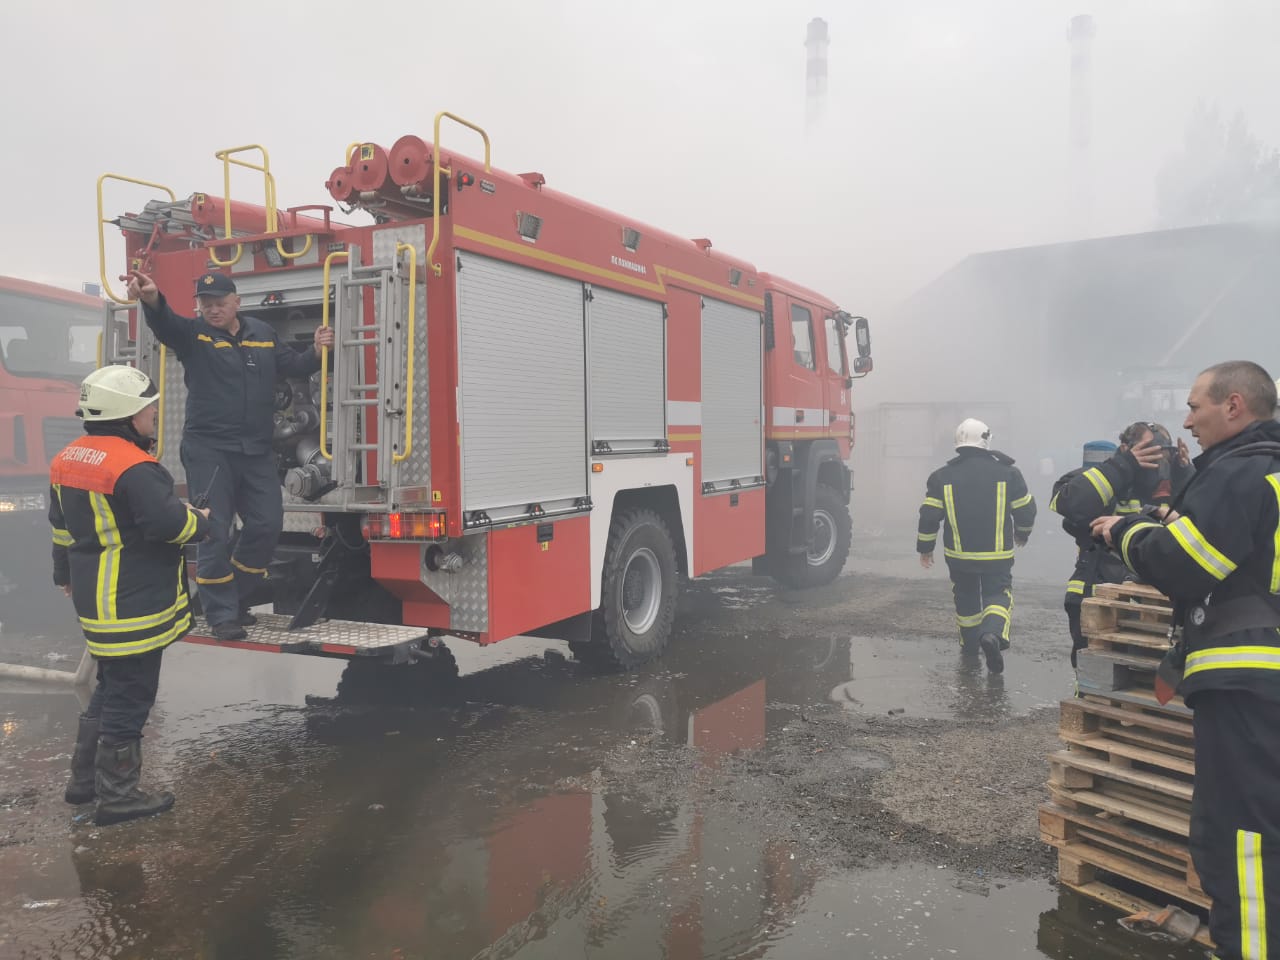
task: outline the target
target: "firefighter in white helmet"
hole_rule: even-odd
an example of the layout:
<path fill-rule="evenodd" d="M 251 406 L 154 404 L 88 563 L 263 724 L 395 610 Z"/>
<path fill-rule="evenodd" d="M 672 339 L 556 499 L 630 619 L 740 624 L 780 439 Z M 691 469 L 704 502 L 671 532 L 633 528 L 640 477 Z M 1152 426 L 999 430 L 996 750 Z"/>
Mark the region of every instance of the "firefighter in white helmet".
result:
<path fill-rule="evenodd" d="M 172 476 L 149 454 L 156 436 L 158 391 L 145 373 L 126 366 L 107 366 L 92 373 L 82 382 L 78 412 L 87 433 L 52 458 L 49 517 L 52 527 L 54 580 L 73 600 L 89 650 L 97 662 L 97 687 L 79 723 L 65 799 L 73 805 L 97 800 L 95 823 L 105 825 L 163 812 L 173 806 L 174 796 L 165 792 L 149 794 L 139 789 L 142 730 L 156 697 L 164 648 L 184 636 L 192 626 L 182 545 L 202 540 L 210 532 L 209 510 L 186 506 L 175 496 Z"/>
<path fill-rule="evenodd" d="M 1012 600 L 1012 570 L 1015 546 L 1026 545 L 1036 517 L 1036 505 L 1022 475 L 1008 455 L 990 449 L 991 430 L 984 422 L 970 418 L 959 424 L 954 437 L 957 456 L 930 475 L 920 515 L 916 545 L 922 567 L 931 568 L 941 525 L 945 556 L 953 584 L 953 594 L 963 656 L 975 656 L 980 649 L 992 674 L 1003 672 L 1003 650 L 1009 647 Z"/>

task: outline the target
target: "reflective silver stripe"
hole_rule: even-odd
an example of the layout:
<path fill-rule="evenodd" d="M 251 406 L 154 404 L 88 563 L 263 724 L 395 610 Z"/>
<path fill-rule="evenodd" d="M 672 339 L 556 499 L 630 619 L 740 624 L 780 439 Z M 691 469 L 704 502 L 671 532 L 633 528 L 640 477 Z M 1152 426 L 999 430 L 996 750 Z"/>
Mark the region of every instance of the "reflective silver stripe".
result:
<path fill-rule="evenodd" d="M 943 491 L 948 522 L 951 531 L 954 551 L 962 550 L 960 535 L 957 522 L 955 508 L 953 488 L 952 484 L 946 484 Z M 948 557 L 952 554 L 948 552 Z"/>
<path fill-rule="evenodd" d="M 1237 830 L 1237 868 L 1239 889 L 1241 936 L 1241 957 L 1245 960 L 1267 960 L 1267 943 L 1261 834 L 1242 830 Z"/>
<path fill-rule="evenodd" d="M 1191 653 L 1187 658 L 1185 675 L 1189 676 L 1195 673 L 1208 670 L 1229 669 L 1280 670 L 1280 647 L 1267 646 L 1214 647 Z"/>
<path fill-rule="evenodd" d="M 981 624 L 985 616 L 981 613 L 969 616 L 962 616 L 957 614 L 956 619 L 958 624 L 962 627 L 975 627 Z"/>
<path fill-rule="evenodd" d="M 1280 593 L 1280 524 L 1278 522 L 1273 541 L 1273 559 L 1270 589 L 1273 594 Z M 1272 474 L 1266 478 L 1276 492 L 1278 515 L 1280 517 L 1280 474 Z"/>
<path fill-rule="evenodd" d="M 191 510 L 187 510 L 188 515 L 186 522 L 181 532 L 174 538 L 167 542 L 177 544 L 184 544 L 195 534 L 197 525 L 196 514 Z"/>
<path fill-rule="evenodd" d="M 1154 528 L 1158 528 L 1162 525 L 1154 522 L 1145 521 L 1134 524 L 1124 535 L 1121 542 L 1121 555 L 1123 560 L 1126 565 L 1132 568 L 1129 556 L 1129 549 L 1132 538 L 1139 532 L 1143 530 L 1149 530 Z"/>
<path fill-rule="evenodd" d="M 1007 482 L 1002 481 L 997 483 L 996 494 L 996 518 L 994 548 L 997 552 L 1005 549 L 1004 532 L 1006 517 L 1008 512 L 1007 497 Z"/>
<path fill-rule="evenodd" d="M 1083 476 L 1090 481 L 1104 504 L 1109 503 L 1115 496 L 1114 491 L 1110 483 L 1102 472 L 1097 468 L 1092 468 L 1084 472 Z"/>
<path fill-rule="evenodd" d="M 1067 582 L 1067 592 L 1075 594 L 1079 594 L 1083 595 L 1085 588 L 1085 582 L 1080 580 L 1072 580 Z"/>
<path fill-rule="evenodd" d="M 968 552 L 947 548 L 944 551 L 946 557 L 957 559 L 986 560 L 991 560 L 1012 559 L 1015 555 L 1013 550 L 998 551 L 990 552 Z"/>
<path fill-rule="evenodd" d="M 53 544 L 61 546 L 70 546 L 74 544 L 74 538 L 70 535 L 68 531 L 61 529 L 53 529 L 52 540 Z"/>
<path fill-rule="evenodd" d="M 1204 570 L 1220 581 L 1236 570 L 1237 565 L 1226 557 L 1204 538 L 1189 517 L 1183 517 L 1166 527 L 1188 555 L 1192 557 Z"/>
<path fill-rule="evenodd" d="M 1137 500 L 1119 501 L 1116 506 L 1116 512 L 1119 514 L 1135 514 L 1141 511 L 1141 502 Z"/>

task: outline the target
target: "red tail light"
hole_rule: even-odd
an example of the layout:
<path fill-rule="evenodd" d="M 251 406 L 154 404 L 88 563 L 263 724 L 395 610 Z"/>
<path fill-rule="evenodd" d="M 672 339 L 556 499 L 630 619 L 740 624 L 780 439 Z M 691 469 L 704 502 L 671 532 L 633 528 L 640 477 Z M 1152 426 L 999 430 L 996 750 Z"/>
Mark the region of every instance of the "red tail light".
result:
<path fill-rule="evenodd" d="M 366 517 L 362 530 L 366 540 L 434 541 L 447 539 L 447 522 L 445 513 L 396 512 L 388 514 L 371 514 Z"/>

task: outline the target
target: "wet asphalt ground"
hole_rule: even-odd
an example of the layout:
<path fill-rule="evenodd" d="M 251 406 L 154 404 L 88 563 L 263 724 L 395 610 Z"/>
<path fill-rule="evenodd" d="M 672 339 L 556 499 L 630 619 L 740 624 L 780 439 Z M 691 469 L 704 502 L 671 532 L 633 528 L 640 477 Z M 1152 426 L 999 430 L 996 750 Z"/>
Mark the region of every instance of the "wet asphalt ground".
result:
<path fill-rule="evenodd" d="M 0 958 L 535 958 L 548 957 L 988 958 L 1201 957 L 1204 951 L 1143 940 L 1118 928 L 1114 913 L 1056 887 L 1054 858 L 1038 841 L 1035 809 L 1044 797 L 1045 754 L 1056 745 L 1057 702 L 1072 688 L 1059 583 L 1017 582 L 1014 646 L 1002 679 L 963 666 L 957 657 L 945 571 L 926 574 L 900 553 L 867 551 L 835 585 L 801 595 L 736 568 L 686 586 L 673 647 L 656 667 L 624 676 L 593 673 L 554 641 L 516 639 L 484 650 L 453 642 L 463 677 L 443 687 L 427 672 L 367 683 L 336 661 L 176 645 L 166 655 L 160 696 L 144 741 L 145 780 L 179 796 L 172 814 L 102 830 L 60 799 L 80 700 L 71 690 L 0 681 Z M 81 646 L 64 625 L 0 626 L 0 660 L 73 669 Z"/>

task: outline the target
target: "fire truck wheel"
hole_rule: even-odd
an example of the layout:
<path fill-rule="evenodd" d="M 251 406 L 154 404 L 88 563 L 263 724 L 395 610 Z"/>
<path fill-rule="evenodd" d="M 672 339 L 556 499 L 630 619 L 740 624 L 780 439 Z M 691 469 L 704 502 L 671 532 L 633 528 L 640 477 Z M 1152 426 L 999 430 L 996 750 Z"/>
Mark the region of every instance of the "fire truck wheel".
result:
<path fill-rule="evenodd" d="M 666 523 L 658 513 L 647 509 L 633 509 L 618 515 L 612 523 L 602 576 L 602 603 L 597 615 L 598 636 L 593 638 L 594 653 L 625 669 L 633 668 L 660 656 L 669 641 L 675 614 L 677 594 L 677 567 L 674 544 Z"/>
<path fill-rule="evenodd" d="M 830 583 L 839 575 L 847 560 L 851 545 L 852 525 L 848 506 L 833 488 L 820 484 L 816 488 L 813 522 L 814 526 L 814 541 L 806 555 L 786 557 L 776 578 L 792 588 L 816 587 Z"/>

